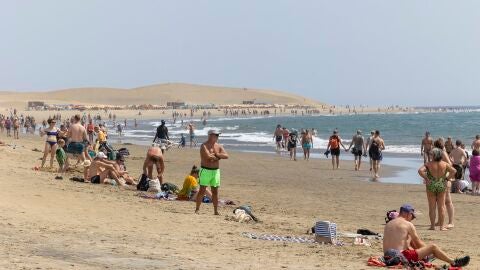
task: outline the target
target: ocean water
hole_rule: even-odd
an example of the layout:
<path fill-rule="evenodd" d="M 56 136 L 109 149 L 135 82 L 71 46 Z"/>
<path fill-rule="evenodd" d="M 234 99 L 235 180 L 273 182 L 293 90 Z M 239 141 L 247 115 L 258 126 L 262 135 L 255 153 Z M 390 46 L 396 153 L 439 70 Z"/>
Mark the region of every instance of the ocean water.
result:
<path fill-rule="evenodd" d="M 433 138 L 451 136 L 454 140 L 461 139 L 469 149 L 475 135 L 480 133 L 480 112 L 473 112 L 417 113 L 393 114 L 374 114 L 323 116 L 294 116 L 242 118 L 235 118 L 223 117 L 208 119 L 206 126 L 198 119 L 183 119 L 184 126 L 179 119 L 175 123 L 170 119 L 166 119 L 171 139 L 175 142 L 179 142 L 182 132 L 187 138 L 187 147 L 189 142 L 188 137 L 188 131 L 185 126 L 191 121 L 196 125 L 196 140 L 201 143 L 206 139 L 208 130 L 212 128 L 216 128 L 221 130 L 220 142 L 228 149 L 235 150 L 275 153 L 275 143 L 273 139 L 273 133 L 277 124 L 284 126 L 291 130 L 293 128 L 298 130 L 315 128 L 319 134 L 314 139 L 313 157 L 323 158 L 323 153 L 326 148 L 329 137 L 334 129 L 338 129 L 346 147 L 348 146 L 352 137 L 358 129 L 362 130 L 365 137 L 369 135 L 370 130 L 379 129 L 387 147 L 384 153 L 384 164 L 401 166 L 405 168 L 397 175 L 384 181 L 391 182 L 417 184 L 421 182 L 416 172 L 423 160 L 420 156 L 420 144 L 425 132 L 429 130 Z M 133 123 L 129 122 L 127 127 L 124 131 L 124 135 L 121 139 L 113 132 L 112 123 L 110 132 L 113 142 L 128 142 L 147 145 L 151 143 L 161 119 L 157 121 L 137 120 L 138 127 L 133 129 Z M 352 155 L 342 153 L 341 160 L 352 160 Z M 297 154 L 301 155 L 301 149 Z"/>
<path fill-rule="evenodd" d="M 212 128 L 219 128 L 222 132 L 220 139 L 222 143 L 231 148 L 243 150 L 251 150 L 272 151 L 276 145 L 273 139 L 273 132 L 277 124 L 285 126 L 289 129 L 316 128 L 318 135 L 314 140 L 314 149 L 326 149 L 328 138 L 334 129 L 338 129 L 345 144 L 349 143 L 358 128 L 362 130 L 365 137 L 369 135 L 369 131 L 376 129 L 380 130 L 381 134 L 385 141 L 386 147 L 385 153 L 406 154 L 418 155 L 420 151 L 420 143 L 426 130 L 430 131 L 434 138 L 451 136 L 454 140 L 459 138 L 469 147 L 475 135 L 480 133 L 480 112 L 461 112 L 459 113 L 427 113 L 405 114 L 377 114 L 355 115 L 321 116 L 297 116 L 242 118 L 232 118 L 222 117 L 208 120 L 205 127 L 198 118 L 192 120 L 196 127 L 195 133 L 199 142 L 206 139 L 207 131 Z M 147 143 L 152 141 L 157 127 L 160 123 L 160 119 L 156 121 L 139 121 L 136 129 L 132 128 L 133 124 L 129 123 L 122 140 L 133 140 L 138 143 Z M 181 119 L 175 123 L 166 118 L 170 134 L 173 141 L 178 141 L 182 133 L 188 137 L 188 132 L 185 127 L 181 127 Z M 185 126 L 191 119 L 184 119 Z M 113 138 L 118 139 L 112 131 Z"/>

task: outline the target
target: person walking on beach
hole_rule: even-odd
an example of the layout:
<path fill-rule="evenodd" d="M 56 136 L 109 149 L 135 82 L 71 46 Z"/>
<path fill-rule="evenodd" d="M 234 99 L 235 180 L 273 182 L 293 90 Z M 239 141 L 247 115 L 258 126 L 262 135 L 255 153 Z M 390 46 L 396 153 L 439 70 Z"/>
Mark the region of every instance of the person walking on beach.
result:
<path fill-rule="evenodd" d="M 366 153 L 366 148 L 363 136 L 361 130 L 357 130 L 356 134 L 352 137 L 352 140 L 349 146 L 347 151 L 351 151 L 350 150 L 353 144 L 352 154 L 354 155 L 355 171 L 360 170 L 361 162 L 362 157 L 363 153 Z"/>
<path fill-rule="evenodd" d="M 298 141 L 298 132 L 294 129 L 293 128 L 289 135 L 289 137 L 287 141 L 287 149 L 289 152 L 290 156 L 290 160 L 292 160 L 297 161 L 296 156 L 296 150 Z"/>
<path fill-rule="evenodd" d="M 302 135 L 301 141 L 304 154 L 304 160 L 307 160 L 308 162 L 310 155 L 310 151 L 313 147 L 313 138 L 311 133 L 307 128 L 304 133 Z"/>
<path fill-rule="evenodd" d="M 380 137 L 380 131 L 376 130 L 372 139 L 369 149 L 369 153 L 371 160 L 372 158 L 373 176 L 373 180 L 378 180 L 379 176 L 380 164 L 381 160 L 383 159 L 382 152 L 385 148 L 384 140 Z"/>
<path fill-rule="evenodd" d="M 160 146 L 161 144 L 161 150 L 163 154 L 164 152 L 165 147 L 162 145 L 166 144 L 169 139 L 168 130 L 168 129 L 165 125 L 165 120 L 161 120 L 161 124 L 157 129 L 156 134 L 153 140 L 153 143 L 157 143 L 157 138 L 159 141 Z"/>
<path fill-rule="evenodd" d="M 67 135 L 69 142 L 67 148 L 67 152 L 76 156 L 79 161 L 83 163 L 85 159 L 84 152 L 85 145 L 84 142 L 89 140 L 88 139 L 86 130 L 80 123 L 81 116 L 78 114 L 73 117 L 73 122 L 68 130 Z"/>
<path fill-rule="evenodd" d="M 432 254 L 437 259 L 447 262 L 454 267 L 463 267 L 469 264 L 470 260 L 470 256 L 454 259 L 451 258 L 435 244 L 425 244 L 419 237 L 415 227 L 412 222 L 415 217 L 415 210 L 411 204 L 405 204 L 400 207 L 399 216 L 386 224 L 384 229 L 383 248 L 384 256 L 394 258 L 400 258 L 402 263 L 415 263 Z"/>
<path fill-rule="evenodd" d="M 365 146 L 366 152 L 367 154 L 369 151 L 369 150 L 372 140 L 374 136 L 375 131 L 371 131 L 370 134 L 371 135 L 367 138 Z M 372 171 L 373 169 L 373 163 L 371 158 L 369 154 L 368 153 L 369 157 L 369 159 L 370 169 L 368 170 Z"/>
<path fill-rule="evenodd" d="M 444 227 L 445 209 L 445 202 L 448 185 L 447 183 L 454 178 L 456 171 L 450 164 L 442 160 L 443 156 L 443 150 L 435 147 L 432 151 L 433 161 L 423 165 L 418 171 L 419 175 L 424 179 L 429 207 L 430 226 L 430 230 L 435 230 L 435 225 L 439 226 L 441 230 L 448 230 Z M 436 212 L 438 212 L 438 223 L 435 223 L 436 216 Z"/>
<path fill-rule="evenodd" d="M 190 148 L 197 145 L 197 143 L 195 137 L 195 125 L 191 122 L 190 122 L 187 127 L 189 132 L 190 144 Z"/>
<path fill-rule="evenodd" d="M 51 154 L 50 161 L 50 168 L 52 168 L 56 152 L 58 146 L 57 143 L 57 139 L 59 132 L 58 128 L 54 125 L 56 125 L 56 121 L 52 119 L 48 119 L 48 121 L 49 127 L 43 130 L 41 130 L 40 135 L 42 136 L 46 135 L 47 136 L 44 149 L 44 154 L 42 158 L 42 162 L 41 167 L 42 169 L 44 167 L 47 157 L 49 153 Z"/>
<path fill-rule="evenodd" d="M 283 133 L 283 137 L 282 146 L 283 149 L 287 149 L 288 140 L 290 132 L 286 127 L 283 127 L 282 129 Z"/>
<path fill-rule="evenodd" d="M 340 147 L 341 146 L 347 151 L 346 147 L 343 145 L 342 140 L 338 134 L 338 130 L 335 129 L 332 136 L 330 136 L 329 141 L 327 147 L 327 152 L 330 151 L 332 159 L 332 166 L 334 170 L 339 169 L 339 165 Z"/>
<path fill-rule="evenodd" d="M 20 124 L 19 120 L 17 116 L 16 115 L 13 119 L 13 125 L 14 135 L 14 139 L 19 139 L 19 136 Z"/>
<path fill-rule="evenodd" d="M 278 124 L 275 130 L 273 136 L 274 141 L 275 139 L 276 145 L 276 151 L 278 152 L 282 149 L 281 144 L 283 136 L 283 132 L 280 124 Z"/>
<path fill-rule="evenodd" d="M 461 147 L 462 143 L 460 140 L 456 140 L 456 146 L 451 152 L 449 156 L 453 164 L 453 169 L 454 167 L 456 171 L 455 178 L 454 177 L 455 181 L 452 185 L 453 185 L 452 192 L 457 193 L 462 193 L 461 189 L 459 189 L 459 182 L 463 179 L 464 169 L 464 165 L 465 165 L 467 161 L 467 157 L 466 153 Z"/>
<path fill-rule="evenodd" d="M 208 140 L 202 144 L 200 148 L 201 166 L 199 174 L 199 180 L 200 188 L 196 200 L 196 206 L 195 213 L 199 213 L 200 206 L 207 188 L 210 187 L 212 195 L 212 199 L 214 210 L 214 215 L 219 215 L 218 210 L 218 191 L 220 184 L 220 172 L 219 163 L 221 159 L 227 159 L 230 157 L 222 145 L 218 144 L 218 138 L 221 133 L 217 130 L 212 129 L 208 131 Z"/>
<path fill-rule="evenodd" d="M 433 140 L 430 135 L 430 132 L 426 131 L 425 136 L 422 140 L 421 147 L 421 156 L 423 156 L 424 160 L 424 164 L 431 161 L 432 160 L 432 156 L 431 151 L 433 147 Z"/>

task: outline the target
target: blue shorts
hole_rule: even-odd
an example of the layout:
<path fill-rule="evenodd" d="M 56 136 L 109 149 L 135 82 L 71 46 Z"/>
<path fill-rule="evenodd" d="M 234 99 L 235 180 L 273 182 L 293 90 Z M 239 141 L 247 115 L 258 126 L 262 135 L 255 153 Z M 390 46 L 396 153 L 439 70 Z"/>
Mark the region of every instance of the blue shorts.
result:
<path fill-rule="evenodd" d="M 67 152 L 73 154 L 78 155 L 83 153 L 85 147 L 84 143 L 80 142 L 72 142 L 68 144 L 67 148 Z"/>

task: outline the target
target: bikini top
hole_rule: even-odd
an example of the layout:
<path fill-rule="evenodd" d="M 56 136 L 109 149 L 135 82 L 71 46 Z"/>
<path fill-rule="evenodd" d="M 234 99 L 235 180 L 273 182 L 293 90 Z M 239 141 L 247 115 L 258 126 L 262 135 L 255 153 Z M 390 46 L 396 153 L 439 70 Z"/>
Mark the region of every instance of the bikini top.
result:
<path fill-rule="evenodd" d="M 47 131 L 46 135 L 49 136 L 57 136 L 58 134 L 58 130 L 54 131 Z"/>

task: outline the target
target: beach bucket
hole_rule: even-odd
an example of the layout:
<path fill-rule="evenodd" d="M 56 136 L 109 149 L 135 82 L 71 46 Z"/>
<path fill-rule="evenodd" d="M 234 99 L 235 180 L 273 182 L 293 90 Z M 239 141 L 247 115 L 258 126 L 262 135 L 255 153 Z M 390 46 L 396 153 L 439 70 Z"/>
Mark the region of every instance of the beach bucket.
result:
<path fill-rule="evenodd" d="M 319 243 L 329 243 L 334 244 L 336 243 L 337 235 L 337 227 L 336 223 L 333 223 L 329 221 L 317 221 L 315 225 L 315 241 Z"/>

